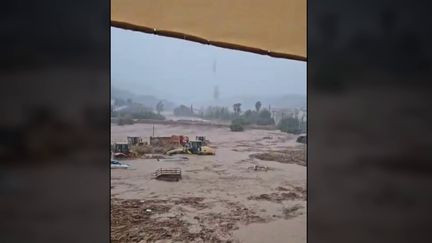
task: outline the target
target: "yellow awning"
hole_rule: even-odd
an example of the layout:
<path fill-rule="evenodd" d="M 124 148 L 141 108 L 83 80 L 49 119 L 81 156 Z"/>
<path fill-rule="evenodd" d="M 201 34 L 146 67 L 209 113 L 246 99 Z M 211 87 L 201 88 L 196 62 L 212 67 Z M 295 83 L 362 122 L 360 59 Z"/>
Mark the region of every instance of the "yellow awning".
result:
<path fill-rule="evenodd" d="M 175 37 L 217 46 L 253 52 L 261 54 L 298 60 L 306 60 L 306 0 L 111 0 L 111 22 L 112 26 L 166 36 Z"/>

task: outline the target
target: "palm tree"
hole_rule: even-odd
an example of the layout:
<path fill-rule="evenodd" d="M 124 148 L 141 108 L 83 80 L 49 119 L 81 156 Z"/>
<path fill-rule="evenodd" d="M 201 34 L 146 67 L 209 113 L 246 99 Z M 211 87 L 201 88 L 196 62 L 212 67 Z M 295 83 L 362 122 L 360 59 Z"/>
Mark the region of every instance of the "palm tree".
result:
<path fill-rule="evenodd" d="M 259 101 L 257 101 L 255 105 L 256 110 L 258 113 L 260 109 L 262 105 L 263 104 Z"/>
<path fill-rule="evenodd" d="M 240 114 L 241 110 L 241 103 L 237 103 L 233 105 L 233 109 L 235 114 L 238 115 Z"/>
<path fill-rule="evenodd" d="M 163 105 L 162 101 L 159 101 L 156 106 L 156 109 L 159 115 L 163 110 Z"/>

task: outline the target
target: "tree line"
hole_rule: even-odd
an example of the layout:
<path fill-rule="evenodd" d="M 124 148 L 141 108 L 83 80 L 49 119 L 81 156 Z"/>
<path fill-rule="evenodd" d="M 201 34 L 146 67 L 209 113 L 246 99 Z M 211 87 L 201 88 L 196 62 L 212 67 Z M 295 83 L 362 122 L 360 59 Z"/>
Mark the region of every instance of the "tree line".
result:
<path fill-rule="evenodd" d="M 258 101 L 255 104 L 255 110 L 248 109 L 242 113 L 241 103 L 235 103 L 232 107 L 232 111 L 226 107 L 214 106 L 209 106 L 204 110 L 194 111 L 193 106 L 180 105 L 174 109 L 173 113 L 177 116 L 199 117 L 205 119 L 231 121 L 231 131 L 244 131 L 244 126 L 251 125 L 275 125 L 280 130 L 284 132 L 296 134 L 305 133 L 306 131 L 306 121 L 304 117 L 300 118 L 295 113 L 281 119 L 277 125 L 276 124 L 269 109 L 262 108 L 262 102 Z M 119 99 L 115 99 L 115 106 L 125 106 L 120 110 L 115 111 L 111 106 L 111 116 L 118 118 L 118 125 L 133 124 L 133 119 L 144 119 L 163 120 L 167 119 L 160 113 L 165 109 L 162 101 L 160 101 L 156 104 L 155 109 L 134 102 L 130 99 L 125 100 Z"/>
<path fill-rule="evenodd" d="M 111 117 L 117 118 L 117 124 L 120 125 L 133 124 L 135 119 L 142 119 L 163 120 L 167 119 L 162 115 L 160 114 L 164 109 L 162 101 L 159 101 L 156 106 L 155 109 L 157 113 L 154 112 L 153 108 L 145 106 L 142 104 L 133 102 L 131 99 L 127 99 L 126 101 L 122 99 L 115 99 L 114 103 L 114 108 L 112 105 L 111 108 Z M 117 110 L 113 109 L 116 107 L 120 107 L 123 109 Z"/>

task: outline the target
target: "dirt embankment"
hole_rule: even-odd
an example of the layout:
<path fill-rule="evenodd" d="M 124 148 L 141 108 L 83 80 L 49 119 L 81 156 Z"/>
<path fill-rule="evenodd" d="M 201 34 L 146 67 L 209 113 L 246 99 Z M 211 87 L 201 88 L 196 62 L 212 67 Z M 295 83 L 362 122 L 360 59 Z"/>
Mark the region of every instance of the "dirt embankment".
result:
<path fill-rule="evenodd" d="M 189 125 L 202 126 L 223 127 L 229 127 L 230 125 L 229 123 L 225 123 L 208 121 L 188 120 L 163 120 L 143 119 L 134 119 L 134 123 L 151 124 L 173 125 Z M 118 119 L 119 118 L 111 118 L 111 123 L 117 123 Z"/>
<path fill-rule="evenodd" d="M 288 150 L 284 151 L 272 151 L 268 152 L 251 154 L 250 157 L 260 159 L 260 160 L 275 161 L 283 163 L 288 163 L 295 164 L 303 166 L 306 166 L 305 153 L 305 151 L 301 150 Z"/>
<path fill-rule="evenodd" d="M 284 187 L 278 186 L 280 187 L 276 188 L 278 191 L 282 191 L 281 193 L 277 193 L 263 194 L 251 196 L 248 197 L 249 200 L 263 200 L 280 203 L 283 201 L 288 200 L 306 200 L 306 190 L 300 187 L 295 187 L 291 190 Z"/>
<path fill-rule="evenodd" d="M 142 200 L 132 199 L 126 200 L 116 199 L 112 199 L 111 206 L 111 238 L 112 242 L 150 242 L 158 240 L 165 240 L 187 242 L 231 242 L 231 231 L 239 228 L 236 223 L 240 222 L 246 224 L 266 221 L 247 208 L 237 203 L 229 202 L 225 202 L 231 211 L 227 214 L 215 213 L 210 213 L 202 217 L 195 216 L 192 220 L 197 222 L 200 226 L 195 232 L 191 232 L 192 225 L 188 220 L 182 219 L 183 214 L 165 216 L 172 211 L 178 210 L 176 207 L 180 206 L 193 208 L 196 210 L 202 210 L 208 207 L 203 201 L 203 197 L 190 197 L 186 198 L 165 200 Z"/>
<path fill-rule="evenodd" d="M 151 124 L 171 125 L 196 126 L 201 126 L 208 127 L 208 126 L 220 128 L 229 128 L 232 122 L 228 121 L 214 121 L 210 120 L 206 121 L 194 120 L 163 120 L 141 119 L 134 119 L 133 121 L 134 123 Z M 277 130 L 277 127 L 274 125 L 258 125 L 252 124 L 250 125 L 246 125 L 245 128 L 248 129 L 273 130 Z M 115 123 L 115 125 L 118 121 L 118 118 L 111 118 L 111 123 Z"/>

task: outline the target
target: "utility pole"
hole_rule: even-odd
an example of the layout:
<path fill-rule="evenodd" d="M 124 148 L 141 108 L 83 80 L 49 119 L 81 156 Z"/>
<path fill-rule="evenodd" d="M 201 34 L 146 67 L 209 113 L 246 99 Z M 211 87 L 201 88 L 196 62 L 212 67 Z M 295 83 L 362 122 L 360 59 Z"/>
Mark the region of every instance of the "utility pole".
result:
<path fill-rule="evenodd" d="M 152 135 L 154 138 L 154 133 L 155 129 L 154 124 L 153 122 L 153 135 Z"/>

